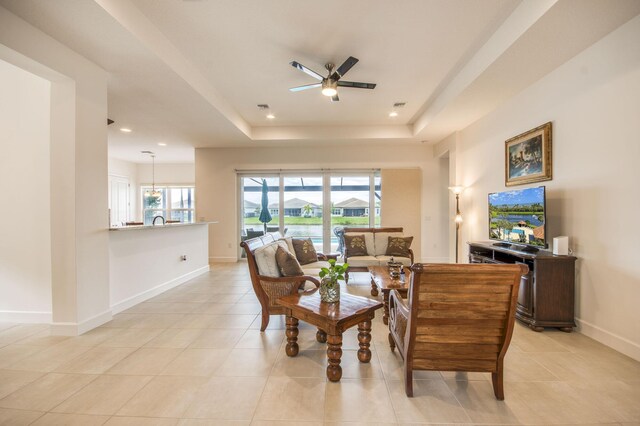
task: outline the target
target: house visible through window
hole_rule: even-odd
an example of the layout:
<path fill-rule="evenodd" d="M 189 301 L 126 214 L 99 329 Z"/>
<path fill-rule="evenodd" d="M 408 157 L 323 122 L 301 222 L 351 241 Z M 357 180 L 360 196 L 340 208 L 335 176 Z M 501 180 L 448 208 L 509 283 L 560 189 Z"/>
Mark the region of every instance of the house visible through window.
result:
<path fill-rule="evenodd" d="M 167 186 L 161 187 L 157 185 L 155 189 L 159 192 L 160 197 L 151 197 L 151 186 L 141 186 L 143 213 L 143 220 L 145 225 L 152 224 L 154 217 L 159 216 L 163 217 L 168 221 L 177 221 L 185 223 L 190 223 L 195 222 L 195 188 L 192 186 L 181 187 Z"/>

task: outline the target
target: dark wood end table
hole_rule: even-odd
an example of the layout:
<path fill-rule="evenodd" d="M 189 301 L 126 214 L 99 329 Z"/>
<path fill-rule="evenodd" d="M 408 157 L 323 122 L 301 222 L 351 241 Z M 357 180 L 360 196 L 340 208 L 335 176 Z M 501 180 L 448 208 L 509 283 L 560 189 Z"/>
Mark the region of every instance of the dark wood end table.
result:
<path fill-rule="evenodd" d="M 342 369 L 340 365 L 342 353 L 342 335 L 344 331 L 356 325 L 358 326 L 358 339 L 359 343 L 358 358 L 360 362 L 367 363 L 371 360 L 370 344 L 371 340 L 371 322 L 375 316 L 375 311 L 383 307 L 382 303 L 362 297 L 342 293 L 338 303 L 326 303 L 321 301 L 318 291 L 307 294 L 298 294 L 286 296 L 278 299 L 277 303 L 285 308 L 286 320 L 286 335 L 287 339 L 286 352 L 288 356 L 293 357 L 300 351 L 297 342 L 299 319 L 318 327 L 316 338 L 319 343 L 328 342 L 327 353 L 328 360 L 327 377 L 332 382 L 340 381 L 342 374 Z"/>
<path fill-rule="evenodd" d="M 406 275 L 405 280 L 403 283 L 397 278 L 392 278 L 389 273 L 388 267 L 384 266 L 370 266 L 368 268 L 371 278 L 371 294 L 376 297 L 379 293 L 380 290 L 383 294 L 383 303 L 384 307 L 383 316 L 383 323 L 388 326 L 389 308 L 389 294 L 391 290 L 397 290 L 403 298 L 407 297 L 410 282 L 411 272 L 410 268 L 403 266 Z"/>

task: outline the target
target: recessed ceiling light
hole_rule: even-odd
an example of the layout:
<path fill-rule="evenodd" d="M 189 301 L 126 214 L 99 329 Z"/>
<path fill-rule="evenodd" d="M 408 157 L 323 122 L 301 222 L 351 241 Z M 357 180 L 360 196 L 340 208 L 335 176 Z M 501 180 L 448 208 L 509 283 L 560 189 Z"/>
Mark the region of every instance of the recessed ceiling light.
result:
<path fill-rule="evenodd" d="M 128 128 L 120 128 L 120 131 L 127 133 L 133 132 L 132 131 L 132 130 Z"/>
<path fill-rule="evenodd" d="M 158 142 L 157 145 L 162 146 L 167 146 L 167 144 L 162 142 Z"/>
<path fill-rule="evenodd" d="M 395 111 L 393 111 L 389 113 L 389 117 L 397 117 L 398 115 L 399 114 Z"/>
<path fill-rule="evenodd" d="M 270 113 L 266 115 L 266 118 L 272 120 L 270 119 L 275 119 L 275 115 L 271 113 Z"/>

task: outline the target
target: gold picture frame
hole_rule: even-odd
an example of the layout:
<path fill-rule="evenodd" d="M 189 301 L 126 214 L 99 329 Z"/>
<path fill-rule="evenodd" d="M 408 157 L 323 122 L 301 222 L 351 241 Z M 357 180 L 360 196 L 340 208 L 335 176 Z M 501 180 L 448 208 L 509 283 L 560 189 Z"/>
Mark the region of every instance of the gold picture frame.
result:
<path fill-rule="evenodd" d="M 540 126 L 509 139 L 505 143 L 505 186 L 512 186 L 550 180 L 552 179 L 552 123 L 548 122 Z"/>

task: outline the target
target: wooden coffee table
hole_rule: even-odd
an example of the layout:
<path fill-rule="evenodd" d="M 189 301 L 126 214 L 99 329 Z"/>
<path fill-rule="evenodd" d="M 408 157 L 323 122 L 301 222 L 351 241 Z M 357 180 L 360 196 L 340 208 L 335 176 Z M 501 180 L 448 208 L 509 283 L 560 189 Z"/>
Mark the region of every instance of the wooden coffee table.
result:
<path fill-rule="evenodd" d="M 327 371 L 327 378 L 333 382 L 340 381 L 342 374 L 342 369 L 340 365 L 342 353 L 342 335 L 345 330 L 356 325 L 358 326 L 358 332 L 359 349 L 357 355 L 360 362 L 367 363 L 371 360 L 370 344 L 371 340 L 371 322 L 375 316 L 375 311 L 383 307 L 381 303 L 366 298 L 342 293 L 338 303 L 327 303 L 320 301 L 320 294 L 316 291 L 309 294 L 298 294 L 286 296 L 278 299 L 277 303 L 285 308 L 286 320 L 286 335 L 287 339 L 286 352 L 288 356 L 293 357 L 299 353 L 299 347 L 297 343 L 298 329 L 298 321 L 302 320 L 318 327 L 316 338 L 318 342 L 328 343 L 327 352 L 328 362 Z"/>
<path fill-rule="evenodd" d="M 409 286 L 411 273 L 410 268 L 404 267 L 406 277 L 404 283 L 400 282 L 399 278 L 393 278 L 391 277 L 387 266 L 370 266 L 368 268 L 371 278 L 371 293 L 373 296 L 377 296 L 380 290 L 383 294 L 383 303 L 384 307 L 383 316 L 383 323 L 388 326 L 389 308 L 389 294 L 391 290 L 397 290 L 403 298 L 406 298 Z"/>

